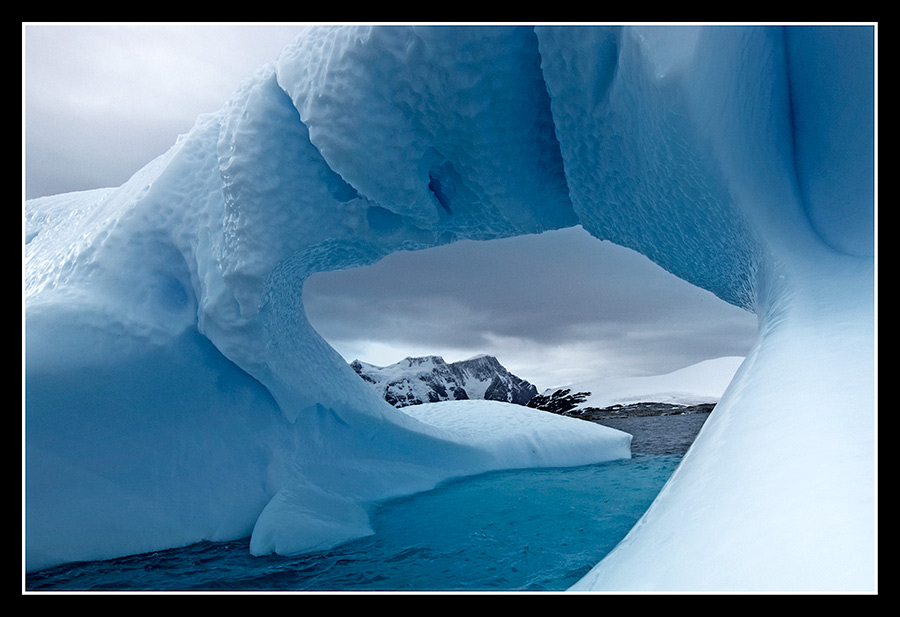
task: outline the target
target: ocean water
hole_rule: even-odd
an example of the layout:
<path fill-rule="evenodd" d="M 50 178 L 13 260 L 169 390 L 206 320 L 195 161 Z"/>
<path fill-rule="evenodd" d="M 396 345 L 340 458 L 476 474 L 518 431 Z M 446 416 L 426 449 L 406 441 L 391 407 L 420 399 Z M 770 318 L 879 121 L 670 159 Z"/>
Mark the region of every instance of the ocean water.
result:
<path fill-rule="evenodd" d="M 25 591 L 323 591 L 334 592 L 563 591 L 578 580 L 625 536 L 662 488 L 708 413 L 658 418 L 631 418 L 616 420 L 618 427 L 635 435 L 631 460 L 568 468 L 547 468 L 494 472 L 446 482 L 433 490 L 382 504 L 372 513 L 375 534 L 326 551 L 295 557 L 270 556 L 254 557 L 249 554 L 249 539 L 222 543 L 205 542 L 186 547 L 104 561 L 74 563 L 26 575 Z"/>

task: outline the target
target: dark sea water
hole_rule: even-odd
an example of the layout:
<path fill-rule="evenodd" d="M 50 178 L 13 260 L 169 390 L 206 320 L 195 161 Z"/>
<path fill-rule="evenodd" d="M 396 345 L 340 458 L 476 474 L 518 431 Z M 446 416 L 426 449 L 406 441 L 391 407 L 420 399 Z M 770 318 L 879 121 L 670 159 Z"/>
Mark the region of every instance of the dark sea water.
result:
<path fill-rule="evenodd" d="M 385 503 L 372 514 L 376 534 L 321 552 L 291 558 L 278 556 L 251 557 L 248 539 L 222 543 L 205 542 L 186 547 L 104 561 L 75 563 L 26 575 L 25 591 L 147 592 L 206 591 L 326 591 L 330 592 L 563 591 L 576 582 L 624 537 L 669 478 L 707 416 L 707 412 L 677 416 L 622 418 L 599 422 L 633 434 L 631 460 L 568 468 L 536 469 L 495 472 L 446 482 L 434 490 Z"/>
<path fill-rule="evenodd" d="M 596 421 L 599 423 L 629 433 L 633 436 L 632 445 L 632 453 L 670 455 L 682 456 L 688 450 L 710 413 L 692 413 L 690 414 L 617 418 Z"/>

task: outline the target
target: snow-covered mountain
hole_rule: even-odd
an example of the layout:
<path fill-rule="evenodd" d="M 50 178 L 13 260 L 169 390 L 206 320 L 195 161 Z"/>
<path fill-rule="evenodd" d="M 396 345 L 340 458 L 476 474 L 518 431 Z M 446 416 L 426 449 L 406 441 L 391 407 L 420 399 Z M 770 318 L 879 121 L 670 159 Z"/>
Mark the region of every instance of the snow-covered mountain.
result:
<path fill-rule="evenodd" d="M 666 374 L 610 380 L 599 380 L 546 390 L 529 402 L 527 406 L 555 413 L 577 417 L 593 417 L 606 412 L 613 415 L 617 412 L 626 413 L 659 413 L 670 410 L 674 412 L 688 407 L 709 406 L 718 402 L 742 362 L 743 357 L 724 357 L 704 361 Z"/>
<path fill-rule="evenodd" d="M 389 403 L 398 408 L 413 405 L 451 400 L 483 399 L 525 405 L 538 393 L 537 388 L 528 382 L 512 374 L 493 356 L 481 355 L 462 361 L 447 364 L 441 356 L 408 357 L 397 363 L 383 368 L 354 359 L 350 366 Z"/>

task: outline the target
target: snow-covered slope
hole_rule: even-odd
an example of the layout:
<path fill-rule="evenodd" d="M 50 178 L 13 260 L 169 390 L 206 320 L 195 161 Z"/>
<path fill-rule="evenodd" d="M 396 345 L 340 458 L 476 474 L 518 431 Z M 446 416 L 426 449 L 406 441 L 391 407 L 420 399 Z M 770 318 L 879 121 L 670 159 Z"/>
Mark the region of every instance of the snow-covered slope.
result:
<path fill-rule="evenodd" d="M 310 326 L 303 311 L 302 284 L 312 273 L 369 264 L 394 251 L 430 247 L 464 238 L 486 240 L 579 225 L 595 236 L 639 251 L 674 274 L 758 315 L 760 336 L 672 479 L 628 538 L 577 585 L 581 589 L 871 590 L 875 585 L 875 386 L 874 29 L 870 27 L 435 27 L 309 27 L 273 62 L 250 76 L 220 111 L 200 117 L 190 132 L 119 188 L 36 199 L 25 204 L 25 564 L 30 569 L 70 560 L 94 559 L 250 534 L 252 552 L 298 552 L 365 533 L 365 507 L 373 501 L 430 487 L 443 479 L 497 467 L 496 451 L 480 437 L 494 428 L 487 418 L 437 427 L 394 408 L 381 399 Z M 565 445 L 522 431 L 526 449 L 507 448 L 503 466 L 531 464 Z M 618 441 L 596 448 L 598 459 L 622 454 Z"/>
<path fill-rule="evenodd" d="M 388 402 L 396 407 L 451 400 L 479 399 L 499 401 L 524 405 L 538 393 L 536 387 L 512 374 L 492 356 L 480 355 L 466 360 L 450 363 L 445 362 L 440 356 L 410 357 L 387 367 L 381 367 L 355 360 L 350 366 Z"/>
<path fill-rule="evenodd" d="M 545 390 L 540 396 L 551 399 L 565 391 L 570 395 L 583 394 L 570 412 L 576 415 L 579 409 L 592 408 L 602 409 L 616 405 L 628 405 L 636 403 L 662 403 L 687 406 L 718 402 L 744 358 L 739 357 L 725 357 L 704 361 L 666 374 L 615 379 L 598 380 Z"/>

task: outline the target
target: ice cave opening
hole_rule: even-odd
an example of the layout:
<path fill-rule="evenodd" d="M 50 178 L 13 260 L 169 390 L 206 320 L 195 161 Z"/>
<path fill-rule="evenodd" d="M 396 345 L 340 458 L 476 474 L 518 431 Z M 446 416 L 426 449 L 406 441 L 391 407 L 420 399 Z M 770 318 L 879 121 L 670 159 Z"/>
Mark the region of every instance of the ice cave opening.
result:
<path fill-rule="evenodd" d="M 758 320 L 752 313 L 725 302 L 713 294 L 672 275 L 636 251 L 598 240 L 579 227 L 488 241 L 460 241 L 445 246 L 394 253 L 371 265 L 314 274 L 304 281 L 303 303 L 309 323 L 348 362 L 358 361 L 384 367 L 408 357 L 438 356 L 449 362 L 485 354 L 494 356 L 512 373 L 543 389 L 605 378 L 663 374 L 712 358 L 747 355 L 757 334 Z"/>

